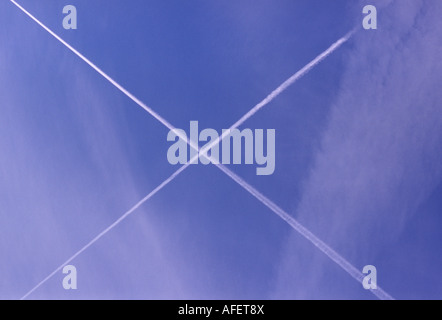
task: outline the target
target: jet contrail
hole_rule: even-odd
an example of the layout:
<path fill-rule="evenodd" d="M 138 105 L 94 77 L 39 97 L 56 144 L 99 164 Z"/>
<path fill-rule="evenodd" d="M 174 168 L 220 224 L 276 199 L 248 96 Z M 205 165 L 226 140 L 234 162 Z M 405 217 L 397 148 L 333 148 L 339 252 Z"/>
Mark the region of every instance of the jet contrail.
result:
<path fill-rule="evenodd" d="M 362 282 L 364 276 L 351 264 L 313 234 L 287 213 L 234 173 L 220 163 L 216 166 L 257 199 L 290 225 L 303 236 L 321 250 L 325 254 L 358 281 Z M 329 55 L 349 39 L 357 29 L 354 29 L 333 44 L 325 51 L 292 76 L 248 112 L 230 127 L 230 131 L 238 127 L 262 108 L 268 104 L 295 82 L 306 74 Z M 197 154 L 191 160 L 181 167 L 146 196 L 135 205 L 62 264 L 21 298 L 25 299 L 59 271 L 121 222 L 174 179 L 200 156 Z M 133 101 L 145 110 L 170 130 L 176 129 L 175 127 L 118 83 L 88 59 L 61 38 L 21 6 L 13 0 L 9 0 L 33 20 L 101 75 L 113 85 Z M 212 159 L 204 152 L 217 145 L 228 135 L 229 131 L 226 131 L 212 143 L 201 149 L 200 154 L 212 161 Z M 392 297 L 379 288 L 371 291 L 381 299 L 392 299 Z M 192 141 L 177 133 L 178 137 L 186 142 L 194 149 L 198 151 L 199 147 Z"/>
<path fill-rule="evenodd" d="M 21 300 L 25 299 L 33 292 L 58 272 L 66 265 L 68 264 L 107 233 L 115 227 L 148 200 L 168 184 L 186 168 L 189 164 L 186 164 L 173 173 L 173 174 L 159 185 L 152 191 L 131 208 L 113 223 L 105 229 L 78 251 L 56 269 L 44 279 L 22 297 Z"/>
<path fill-rule="evenodd" d="M 295 82 L 301 78 L 305 75 L 319 63 L 326 58 L 343 44 L 351 38 L 358 28 L 355 28 L 333 44 L 326 50 L 297 72 L 288 79 L 258 104 L 254 107 L 236 122 L 231 128 L 235 128 L 239 126 L 248 119 L 252 116 L 263 107 L 269 103 L 284 91 Z"/>
<path fill-rule="evenodd" d="M 272 101 L 294 83 L 305 75 L 318 64 L 351 38 L 358 28 L 356 28 L 349 32 L 343 37 L 338 40 L 334 43 L 326 50 L 293 75 L 272 92 L 237 121 L 227 130 L 224 131 L 221 136 L 220 136 L 211 143 L 201 149 L 200 152 L 205 158 L 208 158 L 206 152 L 213 147 L 219 144 L 222 140 L 228 136 L 230 131 L 237 128 L 261 109 Z M 194 161 L 198 156 L 194 156 L 190 162 Z M 192 148 L 198 150 L 198 147 L 191 145 Z"/>
<path fill-rule="evenodd" d="M 171 130 L 174 128 L 171 124 L 153 110 L 132 94 L 103 71 L 78 51 L 66 42 L 50 29 L 25 9 L 13 0 L 9 0 L 14 4 L 27 15 L 44 29 L 75 54 L 106 79 L 114 86 L 118 89 L 133 101 L 145 110 L 165 126 Z"/>
<path fill-rule="evenodd" d="M 345 271 L 358 281 L 362 283 L 365 276 L 349 262 L 325 243 L 290 215 L 261 193 L 237 175 L 226 167 L 221 165 L 216 165 L 217 167 L 246 190 L 258 200 L 291 226 L 291 227 L 314 245 Z M 380 299 L 385 300 L 394 300 L 392 296 L 391 296 L 378 286 L 377 289 L 370 289 L 371 292 Z"/>

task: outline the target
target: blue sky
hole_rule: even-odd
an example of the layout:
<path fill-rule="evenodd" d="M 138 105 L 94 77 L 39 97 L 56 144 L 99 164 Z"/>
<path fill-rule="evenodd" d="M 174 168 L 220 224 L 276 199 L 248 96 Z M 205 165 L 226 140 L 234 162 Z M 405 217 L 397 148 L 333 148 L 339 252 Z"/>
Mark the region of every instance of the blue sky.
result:
<path fill-rule="evenodd" d="M 244 124 L 241 128 L 276 129 L 276 171 L 271 176 L 256 176 L 254 166 L 228 166 L 235 172 L 323 239 L 360 270 L 369 263 L 377 267 L 379 285 L 397 299 L 442 298 L 442 282 L 437 272 L 441 270 L 442 118 L 440 83 L 442 79 L 440 20 L 442 5 L 438 0 L 370 1 L 378 7 L 378 31 L 358 31 L 352 39 Z M 170 175 L 178 168 L 167 163 L 167 129 L 145 112 L 7 0 L 0 2 L 0 268 L 0 298 L 17 300 Z M 363 1 L 141 1 L 41 1 L 20 0 L 22 6 L 172 124 L 188 131 L 190 120 L 198 120 L 201 128 L 226 129 L 280 84 L 362 21 Z M 60 271 L 28 297 L 34 299 L 368 299 L 376 298 L 289 226 L 214 166 L 191 166 L 145 204 L 71 263 L 78 269 L 78 290 L 65 291 L 61 284 L 64 275 Z M 77 6 L 78 30 L 67 30 L 62 28 L 62 9 L 67 3 Z"/>

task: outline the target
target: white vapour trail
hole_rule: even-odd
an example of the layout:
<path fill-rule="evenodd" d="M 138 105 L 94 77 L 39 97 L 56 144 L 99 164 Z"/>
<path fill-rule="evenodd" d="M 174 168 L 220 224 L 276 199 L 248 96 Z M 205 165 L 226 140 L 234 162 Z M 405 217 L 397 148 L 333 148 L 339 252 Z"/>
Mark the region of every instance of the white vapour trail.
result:
<path fill-rule="evenodd" d="M 224 131 L 221 136 L 220 136 L 211 143 L 200 149 L 200 154 L 207 158 L 207 151 L 213 147 L 219 144 L 222 140 L 228 136 L 230 131 L 237 128 L 241 125 L 261 109 L 272 101 L 282 93 L 289 87 L 305 75 L 323 60 L 351 38 L 358 28 L 355 28 L 344 36 L 338 40 L 322 53 L 289 78 L 260 102 L 257 104 L 245 114 L 229 128 L 229 130 Z M 196 155 L 190 162 L 194 161 L 197 157 Z M 194 148 L 196 146 L 190 145 Z"/>
<path fill-rule="evenodd" d="M 41 281 L 33 288 L 24 295 L 21 300 L 25 299 L 32 293 L 58 272 L 66 265 L 67 265 L 78 256 L 87 249 L 91 246 L 102 237 L 114 228 L 121 222 L 125 219 L 137 209 L 145 202 L 148 200 L 168 184 L 185 169 L 187 165 L 181 167 L 176 171 L 168 178 L 159 185 L 147 195 L 131 208 L 119 218 L 105 229 L 73 255 L 56 269 L 44 279 Z"/>
<path fill-rule="evenodd" d="M 362 281 L 363 275 L 347 261 L 324 243 L 283 210 L 231 171 L 222 165 L 218 164 L 217 167 L 225 173 L 241 186 L 285 221 L 297 231 L 316 246 L 358 281 Z M 269 103 L 318 64 L 350 38 L 356 30 L 353 30 L 333 44 L 325 51 L 292 76 L 248 112 L 230 127 L 230 131 L 238 127 L 262 108 Z M 198 153 L 187 163 L 181 167 L 169 177 L 118 219 L 67 260 L 21 298 L 24 299 L 37 289 L 79 255 L 92 245 L 126 218 L 145 202 L 168 184 L 198 158 Z M 13 0 L 9 0 L 27 15 L 54 37 L 95 70 L 113 85 L 169 129 L 173 131 L 174 127 L 166 120 L 124 88 L 88 59 L 67 43 L 21 6 Z M 200 153 L 207 158 L 206 151 L 217 145 L 228 135 L 228 130 L 217 139 L 210 144 L 203 148 Z M 377 292 L 373 291 L 375 295 L 382 299 L 392 299 L 389 295 L 379 288 Z M 198 151 L 199 147 L 185 137 L 177 133 L 179 138 L 185 141 L 193 148 Z"/>
<path fill-rule="evenodd" d="M 263 107 L 269 103 L 284 91 L 295 82 L 301 78 L 305 75 L 323 60 L 326 58 L 343 44 L 348 41 L 357 30 L 359 28 L 355 28 L 330 46 L 329 48 L 319 55 L 309 63 L 293 75 L 283 83 L 263 100 L 248 112 L 235 123 L 232 127 L 235 128 L 239 126 L 261 109 Z M 224 137 L 220 138 L 223 139 Z"/>
<path fill-rule="evenodd" d="M 363 282 L 364 275 L 343 257 L 316 236 L 294 218 L 261 193 L 233 172 L 224 166 L 218 164 L 217 167 L 231 178 L 263 204 L 271 210 L 291 226 L 291 227 L 314 245 L 355 279 L 361 283 Z M 371 292 L 380 299 L 385 300 L 393 300 L 393 297 L 378 286 L 377 289 L 370 289 Z"/>
<path fill-rule="evenodd" d="M 27 15 L 44 29 L 55 38 L 75 54 L 106 79 L 114 86 L 118 89 L 133 101 L 145 110 L 165 126 L 171 130 L 174 128 L 170 123 L 141 101 L 113 79 L 93 63 L 74 48 L 66 42 L 50 29 L 25 9 L 13 0 L 9 0 L 14 4 Z"/>

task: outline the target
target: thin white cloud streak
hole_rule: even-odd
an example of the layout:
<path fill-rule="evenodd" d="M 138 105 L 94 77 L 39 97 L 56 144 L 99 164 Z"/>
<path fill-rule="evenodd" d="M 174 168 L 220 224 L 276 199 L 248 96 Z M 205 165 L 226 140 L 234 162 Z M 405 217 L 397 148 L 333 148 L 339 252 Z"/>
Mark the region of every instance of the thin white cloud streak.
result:
<path fill-rule="evenodd" d="M 168 178 L 159 185 L 130 209 L 119 218 L 113 223 L 101 232 L 94 238 L 62 264 L 44 279 L 22 297 L 21 300 L 25 299 L 47 281 L 63 268 L 64 266 L 68 264 L 102 237 L 114 228 L 154 195 L 162 189 L 184 170 L 188 165 L 181 167 Z"/>
<path fill-rule="evenodd" d="M 269 103 L 273 100 L 283 92 L 290 86 L 301 78 L 305 75 L 317 65 L 326 58 L 343 44 L 349 40 L 357 30 L 357 28 L 355 28 L 330 46 L 329 48 L 319 55 L 309 63 L 293 75 L 282 84 L 248 112 L 235 123 L 231 128 L 236 128 L 238 127 L 257 112 L 263 107 Z M 225 135 L 220 139 L 222 139 L 227 135 Z"/>
<path fill-rule="evenodd" d="M 354 278 L 361 283 L 364 276 L 346 260 L 288 214 L 261 193 L 223 165 L 217 164 L 217 167 L 226 174 L 257 199 L 290 225 L 293 228 L 313 244 Z M 245 122 L 257 112 L 276 98 L 294 83 L 300 79 L 342 45 L 349 40 L 356 31 L 355 28 L 330 46 L 330 47 L 293 75 L 283 83 L 230 127 L 231 130 L 235 129 Z M 134 206 L 77 252 L 28 292 L 21 299 L 25 299 L 59 271 L 102 237 L 114 228 L 138 208 L 174 179 L 200 156 L 197 154 L 193 158 L 174 173 Z M 13 0 L 10 1 L 33 20 L 80 58 L 133 101 L 145 110 L 170 130 L 176 129 L 170 123 L 132 94 L 79 52 L 62 39 L 26 10 Z M 217 145 L 229 134 L 226 130 L 221 136 L 201 150 L 201 154 L 206 157 L 206 151 Z M 372 291 L 379 299 L 392 299 L 392 297 L 379 288 Z M 185 141 L 196 150 L 200 150 L 192 141 L 177 133 L 179 138 Z"/>
<path fill-rule="evenodd" d="M 14 4 L 27 15 L 44 29 L 55 38 L 75 54 L 106 79 L 114 86 L 155 118 L 165 126 L 171 130 L 174 128 L 171 124 L 149 107 L 141 101 L 121 85 L 118 83 L 98 67 L 78 51 L 66 42 L 50 29 L 25 9 L 13 0 L 9 0 Z"/>
<path fill-rule="evenodd" d="M 271 210 L 283 220 L 288 223 L 291 227 L 314 245 L 351 276 L 359 282 L 362 283 L 364 275 L 343 257 L 335 251 L 300 223 L 290 215 L 261 193 L 237 175 L 222 165 L 217 165 L 217 167 L 231 178 L 263 204 Z M 370 289 L 371 292 L 381 300 L 393 300 L 393 298 L 380 287 L 378 285 L 377 289 Z"/>

